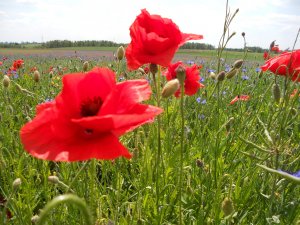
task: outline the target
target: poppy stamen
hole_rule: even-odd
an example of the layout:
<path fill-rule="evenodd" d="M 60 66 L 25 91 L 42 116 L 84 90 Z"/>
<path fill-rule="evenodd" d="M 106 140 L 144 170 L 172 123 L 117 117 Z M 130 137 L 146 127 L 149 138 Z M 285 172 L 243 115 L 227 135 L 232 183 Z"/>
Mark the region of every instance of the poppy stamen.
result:
<path fill-rule="evenodd" d="M 97 114 L 103 103 L 102 99 L 99 97 L 95 97 L 92 99 L 88 99 L 82 102 L 80 112 L 82 117 L 96 116 L 95 115 Z"/>

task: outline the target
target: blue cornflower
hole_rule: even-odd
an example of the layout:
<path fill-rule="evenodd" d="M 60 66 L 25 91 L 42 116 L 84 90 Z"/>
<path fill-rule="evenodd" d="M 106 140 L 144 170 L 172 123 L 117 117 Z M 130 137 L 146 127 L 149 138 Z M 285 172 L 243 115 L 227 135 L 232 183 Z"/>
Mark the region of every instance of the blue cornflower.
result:
<path fill-rule="evenodd" d="M 217 71 L 216 70 L 210 69 L 207 70 L 208 73 L 213 72 Z"/>
<path fill-rule="evenodd" d="M 255 70 L 256 72 L 260 72 L 262 70 L 260 68 L 256 68 Z"/>
<path fill-rule="evenodd" d="M 300 170 L 296 172 L 290 175 L 297 177 L 298 178 L 300 178 Z"/>
<path fill-rule="evenodd" d="M 245 75 L 243 75 L 242 78 L 242 80 L 249 80 L 249 76 Z"/>
<path fill-rule="evenodd" d="M 199 116 L 198 114 L 198 119 L 204 120 L 205 119 L 205 115 L 204 114 L 200 114 Z"/>
<path fill-rule="evenodd" d="M 202 76 L 199 81 L 201 83 L 203 83 L 205 80 L 204 76 L 203 78 Z"/>
<path fill-rule="evenodd" d="M 246 72 L 247 70 L 248 69 L 244 68 L 243 67 L 242 72 Z"/>
<path fill-rule="evenodd" d="M 204 99 L 202 100 L 199 96 L 196 100 L 198 103 L 203 104 L 203 105 L 207 103 L 206 99 Z"/>
<path fill-rule="evenodd" d="M 224 91 L 222 93 L 223 95 L 227 95 L 225 94 L 228 92 Z"/>
<path fill-rule="evenodd" d="M 201 102 L 201 98 L 199 97 L 195 100 L 199 103 Z"/>

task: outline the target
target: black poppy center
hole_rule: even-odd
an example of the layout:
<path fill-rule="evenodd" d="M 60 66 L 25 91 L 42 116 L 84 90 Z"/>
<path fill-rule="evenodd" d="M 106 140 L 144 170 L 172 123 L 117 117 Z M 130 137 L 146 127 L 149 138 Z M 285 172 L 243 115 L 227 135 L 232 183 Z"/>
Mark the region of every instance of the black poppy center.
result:
<path fill-rule="evenodd" d="M 99 97 L 95 97 L 92 99 L 88 99 L 84 101 L 81 105 L 81 110 L 80 108 L 81 116 L 84 117 L 95 116 L 97 114 L 103 103 L 102 99 Z"/>

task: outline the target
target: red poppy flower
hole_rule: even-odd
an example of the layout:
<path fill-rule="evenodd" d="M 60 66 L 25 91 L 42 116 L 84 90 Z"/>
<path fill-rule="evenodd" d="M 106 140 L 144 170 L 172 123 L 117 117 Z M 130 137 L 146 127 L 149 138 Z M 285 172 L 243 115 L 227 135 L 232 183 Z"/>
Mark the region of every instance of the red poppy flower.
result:
<path fill-rule="evenodd" d="M 300 74 L 300 49 L 299 49 L 292 52 L 287 52 L 280 54 L 280 55 L 270 59 L 268 61 L 267 60 L 263 66 L 261 66 L 262 71 L 266 71 L 268 70 L 274 73 L 275 74 L 285 76 L 290 76 L 293 81 L 295 81 L 300 82 L 300 77 L 297 76 Z M 289 65 L 289 69 L 287 68 Z"/>
<path fill-rule="evenodd" d="M 299 98 L 300 97 L 300 93 L 299 93 L 298 89 L 294 89 L 290 96 L 291 98 L 296 97 L 294 96 L 298 94 Z"/>
<path fill-rule="evenodd" d="M 230 103 L 231 105 L 238 101 L 248 101 L 250 98 L 251 97 L 247 95 L 243 95 L 239 96 L 239 95 L 235 97 Z"/>
<path fill-rule="evenodd" d="M 266 60 L 270 59 L 270 56 L 266 50 L 263 55 L 264 60 Z"/>
<path fill-rule="evenodd" d="M 278 53 L 280 52 L 278 45 L 276 45 L 272 47 L 271 50 L 272 51 Z"/>
<path fill-rule="evenodd" d="M 37 70 L 37 67 L 32 67 L 30 70 L 30 72 L 33 72 Z"/>
<path fill-rule="evenodd" d="M 186 77 L 184 83 L 184 88 L 185 94 L 190 96 L 196 94 L 199 88 L 201 88 L 205 86 L 199 82 L 201 78 L 199 74 L 201 74 L 200 73 L 196 64 L 195 64 L 191 67 L 187 67 L 180 61 L 177 62 L 169 65 L 168 69 L 164 73 L 165 77 L 166 75 L 167 80 L 171 80 L 176 78 L 176 68 L 177 70 L 178 66 L 182 66 L 185 67 L 186 73 Z M 180 89 L 175 92 L 175 96 L 178 97 L 180 96 Z"/>
<path fill-rule="evenodd" d="M 133 70 L 138 69 L 142 65 L 148 63 L 158 64 L 164 66 L 168 66 L 172 59 L 175 53 L 179 47 L 189 40 L 196 40 L 204 38 L 202 35 L 188 34 L 182 33 L 179 29 L 177 25 L 170 19 L 164 18 L 158 15 L 150 15 L 146 9 L 143 9 L 131 26 L 130 29 L 131 42 L 126 49 L 126 53 L 127 63 L 128 69 Z"/>
<path fill-rule="evenodd" d="M 152 122 L 154 117 L 162 112 L 162 109 L 148 105 L 138 103 L 149 98 L 151 94 L 150 86 L 146 80 L 133 80 L 116 83 L 114 72 L 106 68 L 96 68 L 86 73 L 76 73 L 63 76 L 63 88 L 60 94 L 56 97 L 54 101 L 41 104 L 36 107 L 37 115 L 33 120 L 23 126 L 20 132 L 21 140 L 26 151 L 37 158 L 56 161 L 71 161 L 86 160 L 91 158 L 102 159 L 113 159 L 122 156 L 130 159 L 131 156 L 127 149 L 119 142 L 118 137 L 128 132 L 145 123 Z"/>
<path fill-rule="evenodd" d="M 13 63 L 13 68 L 18 69 L 20 69 L 24 63 L 25 62 L 21 59 L 17 59 L 19 60 L 15 60 Z"/>
<path fill-rule="evenodd" d="M 4 64 L 2 63 L 4 62 L 0 61 L 0 66 Z"/>

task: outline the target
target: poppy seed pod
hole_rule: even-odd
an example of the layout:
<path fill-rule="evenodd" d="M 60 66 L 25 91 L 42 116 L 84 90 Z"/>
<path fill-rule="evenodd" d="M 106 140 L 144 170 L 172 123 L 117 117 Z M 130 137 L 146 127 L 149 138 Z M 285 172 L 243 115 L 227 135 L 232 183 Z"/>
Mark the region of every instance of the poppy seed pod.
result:
<path fill-rule="evenodd" d="M 33 78 L 35 82 L 39 82 L 40 78 L 40 74 L 39 71 L 35 70 L 33 76 Z"/>
<path fill-rule="evenodd" d="M 275 101 L 278 103 L 280 102 L 280 99 L 281 95 L 279 85 L 276 83 L 275 83 L 272 88 L 273 96 Z"/>
<path fill-rule="evenodd" d="M 87 71 L 89 66 L 89 62 L 87 61 L 86 60 L 83 64 L 83 71 L 86 72 Z"/>
<path fill-rule="evenodd" d="M 238 69 L 234 68 L 233 68 L 228 72 L 226 73 L 225 77 L 228 79 L 230 79 L 236 75 L 238 71 Z"/>
<path fill-rule="evenodd" d="M 154 75 L 158 72 L 158 68 L 157 64 L 155 64 L 151 63 L 149 67 L 151 73 Z"/>
<path fill-rule="evenodd" d="M 232 200 L 229 198 L 227 197 L 223 200 L 222 205 L 222 209 L 225 216 L 227 216 L 233 213 L 234 212 L 234 208 Z"/>
<path fill-rule="evenodd" d="M 186 69 L 181 65 L 180 65 L 176 68 L 175 72 L 176 70 L 176 76 L 179 81 L 181 85 L 183 85 L 186 77 Z"/>
<path fill-rule="evenodd" d="M 124 57 L 125 53 L 124 47 L 122 46 L 121 46 L 117 49 L 117 58 L 120 62 Z"/>
<path fill-rule="evenodd" d="M 239 67 L 240 69 L 243 63 L 243 60 L 239 59 L 241 60 L 236 60 L 233 65 L 233 68 L 239 69 Z"/>
<path fill-rule="evenodd" d="M 167 98 L 171 96 L 179 89 L 180 85 L 179 81 L 178 79 L 175 79 L 168 81 L 165 86 L 164 86 L 161 94 L 163 98 Z"/>
<path fill-rule="evenodd" d="M 10 84 L 10 78 L 6 75 L 4 75 L 3 82 L 3 86 L 6 88 L 8 88 Z"/>
<path fill-rule="evenodd" d="M 217 80 L 219 81 L 223 81 L 225 78 L 225 73 L 226 75 L 225 71 L 221 71 L 217 76 Z"/>

